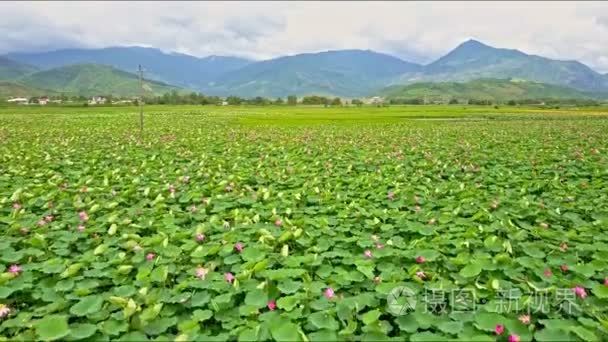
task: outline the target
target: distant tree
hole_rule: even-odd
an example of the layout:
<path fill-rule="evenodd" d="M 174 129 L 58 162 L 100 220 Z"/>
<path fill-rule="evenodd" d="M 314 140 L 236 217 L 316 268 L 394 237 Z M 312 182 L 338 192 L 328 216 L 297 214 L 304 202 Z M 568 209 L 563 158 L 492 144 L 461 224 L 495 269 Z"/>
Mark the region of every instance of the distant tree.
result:
<path fill-rule="evenodd" d="M 454 98 L 452 98 L 449 102 L 449 104 L 458 104 L 458 100 Z"/>
<path fill-rule="evenodd" d="M 270 103 L 271 101 L 265 98 L 258 96 L 254 98 L 247 101 L 247 103 L 254 105 L 265 105 Z"/>
<path fill-rule="evenodd" d="M 351 99 L 351 104 L 359 107 L 363 105 L 363 102 L 361 100 L 357 99 L 353 99 L 352 101 Z"/>
<path fill-rule="evenodd" d="M 284 104 L 284 100 L 280 97 L 279 97 L 274 101 L 274 104 L 279 105 L 280 105 Z"/>
<path fill-rule="evenodd" d="M 307 96 L 302 99 L 302 104 L 311 105 L 323 105 L 328 106 L 326 105 L 330 102 L 327 98 L 319 96 L 314 95 L 312 96 Z"/>
<path fill-rule="evenodd" d="M 510 100 L 507 102 L 507 105 L 512 106 L 518 105 L 517 104 L 515 100 Z"/>
<path fill-rule="evenodd" d="M 297 96 L 293 95 L 289 95 L 287 98 L 287 104 L 289 105 L 293 105 L 293 106 L 297 105 Z"/>
<path fill-rule="evenodd" d="M 230 105 L 240 105 L 243 101 L 244 100 L 236 96 L 230 96 L 226 98 L 226 102 Z"/>
<path fill-rule="evenodd" d="M 333 106 L 341 106 L 342 104 L 341 99 L 338 97 L 337 97 L 333 99 L 330 104 Z"/>

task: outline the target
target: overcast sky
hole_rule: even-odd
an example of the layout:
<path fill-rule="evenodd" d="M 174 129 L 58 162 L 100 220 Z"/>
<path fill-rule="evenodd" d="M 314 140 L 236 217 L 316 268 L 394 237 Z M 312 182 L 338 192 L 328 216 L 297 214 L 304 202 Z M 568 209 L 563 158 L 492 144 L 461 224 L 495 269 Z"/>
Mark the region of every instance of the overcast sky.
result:
<path fill-rule="evenodd" d="M 0 53 L 23 51 L 40 51 L 74 47 L 94 48 L 112 46 L 141 45 L 200 56 L 215 55 L 228 55 L 262 59 L 297 53 L 349 48 L 370 49 L 395 55 L 407 60 L 425 63 L 444 54 L 466 39 L 473 38 L 496 47 L 516 48 L 526 52 L 559 59 L 577 59 L 602 72 L 608 72 L 608 3 L 598 2 L 325 2 L 83 2 L 2 2 L 0 4 Z"/>

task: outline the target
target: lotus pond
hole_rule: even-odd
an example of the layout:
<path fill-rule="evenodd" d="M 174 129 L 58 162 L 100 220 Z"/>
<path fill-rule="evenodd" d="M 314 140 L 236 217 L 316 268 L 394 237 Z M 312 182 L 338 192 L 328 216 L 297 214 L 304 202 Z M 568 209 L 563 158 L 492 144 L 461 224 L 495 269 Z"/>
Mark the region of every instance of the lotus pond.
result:
<path fill-rule="evenodd" d="M 139 141 L 137 109 L 2 109 L 0 117 L 0 337 L 9 340 L 283 340 L 287 341 L 368 340 L 588 341 L 608 339 L 608 118 L 603 113 L 548 113 L 529 111 L 486 113 L 487 109 L 452 115 L 449 107 L 434 109 L 354 109 L 339 113 L 337 109 L 234 109 L 165 107 L 147 109 L 145 139 Z"/>

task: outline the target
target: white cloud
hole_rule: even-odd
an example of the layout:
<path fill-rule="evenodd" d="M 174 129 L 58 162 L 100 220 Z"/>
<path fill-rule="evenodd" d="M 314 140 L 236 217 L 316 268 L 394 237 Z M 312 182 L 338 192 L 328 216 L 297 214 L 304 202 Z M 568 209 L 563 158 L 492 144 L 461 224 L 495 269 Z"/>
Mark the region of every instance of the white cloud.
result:
<path fill-rule="evenodd" d="M 467 38 L 475 38 L 495 47 L 517 48 L 525 52 L 561 59 L 577 59 L 603 72 L 608 72 L 608 4 L 600 2 L 0 2 L 2 17 L 0 24 L 0 52 L 57 49 L 67 47 L 100 47 L 122 45 L 142 45 L 201 56 L 213 54 L 243 56 L 261 59 L 296 53 L 335 49 L 353 48 L 370 49 L 395 54 L 405 59 L 423 62 L 439 57 Z"/>

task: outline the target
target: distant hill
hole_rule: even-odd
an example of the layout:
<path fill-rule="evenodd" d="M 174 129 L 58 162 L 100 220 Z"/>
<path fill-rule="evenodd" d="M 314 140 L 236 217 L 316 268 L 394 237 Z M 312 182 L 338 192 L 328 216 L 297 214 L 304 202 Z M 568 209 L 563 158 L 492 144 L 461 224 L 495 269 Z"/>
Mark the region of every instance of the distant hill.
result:
<path fill-rule="evenodd" d="M 19 82 L 27 86 L 46 89 L 67 94 L 90 96 L 101 95 L 138 96 L 140 91 L 139 81 L 137 75 L 125 72 L 110 66 L 91 64 L 81 64 L 77 65 L 71 65 L 38 72 L 28 75 L 19 79 Z M 161 94 L 174 90 L 178 90 L 178 88 L 156 81 L 145 80 L 146 95 Z"/>
<path fill-rule="evenodd" d="M 37 80 L 44 72 L 26 76 L 39 68 L 55 72 L 63 67 L 85 64 L 109 65 L 128 73 L 135 73 L 139 63 L 144 67 L 146 78 L 160 81 L 160 89 L 167 84 L 199 91 L 209 95 L 252 97 L 284 97 L 292 94 L 300 96 L 313 95 L 356 97 L 372 95 L 390 85 L 404 85 L 422 82 L 465 82 L 478 79 L 519 79 L 571 88 L 590 93 L 608 93 L 608 75 L 598 73 L 580 62 L 556 60 L 529 54 L 513 49 L 495 48 L 475 40 L 468 40 L 434 62 L 424 66 L 402 60 L 396 57 L 368 50 L 342 50 L 299 54 L 255 62 L 235 57 L 213 56 L 202 58 L 181 54 L 163 52 L 157 49 L 140 47 L 113 47 L 101 49 L 69 49 L 38 53 L 13 53 L 0 60 L 0 78 L 12 80 L 22 77 L 32 86 L 46 89 L 48 84 L 55 86 L 54 82 L 47 77 Z M 67 87 L 73 91 L 92 92 L 98 89 L 133 90 L 119 83 L 123 78 L 108 78 L 108 69 L 101 68 L 98 82 L 89 71 L 89 79 L 83 85 L 89 87 L 79 91 L 76 86 L 79 81 Z M 74 73 L 69 69 L 62 69 L 62 73 Z M 103 87 L 97 89 L 99 82 L 104 83 Z"/>
<path fill-rule="evenodd" d="M 234 94 L 245 96 L 283 97 L 292 94 L 302 95 L 313 94 L 324 95 L 357 96 L 365 95 L 385 84 L 387 80 L 397 74 L 419 70 L 421 66 L 416 64 L 403 61 L 395 57 L 371 51 L 357 50 L 341 50 L 316 53 L 308 53 L 282 57 L 260 62 L 253 63 L 242 68 L 226 74 L 217 79 L 213 87 L 208 88 L 209 92 L 227 95 Z"/>
<path fill-rule="evenodd" d="M 31 87 L 21 84 L 10 81 L 0 81 L 0 99 L 5 99 L 11 97 L 23 97 L 42 96 L 46 95 L 47 96 L 58 95 L 56 92 L 48 90 Z"/>
<path fill-rule="evenodd" d="M 0 56 L 0 80 L 11 80 L 25 75 L 36 71 L 38 69 L 35 67 L 30 65 L 17 62 L 12 60 L 5 57 Z"/>
<path fill-rule="evenodd" d="M 43 69 L 47 69 L 76 64 L 95 64 L 110 65 L 127 72 L 135 73 L 140 63 L 145 70 L 145 74 L 147 78 L 156 80 L 190 89 L 201 89 L 220 75 L 239 68 L 252 62 L 249 60 L 235 57 L 217 56 L 210 56 L 202 58 L 176 53 L 165 53 L 158 49 L 141 47 L 110 47 L 101 49 L 65 49 L 47 52 L 35 53 L 16 53 L 8 54 L 7 57 L 19 62 L 31 64 Z"/>
<path fill-rule="evenodd" d="M 447 54 L 436 61 L 424 67 L 419 73 L 406 73 L 396 78 L 395 83 L 408 83 L 428 81 L 465 81 L 482 78 L 519 78 L 531 81 L 565 86 L 586 91 L 608 91 L 608 79 L 599 73 L 576 61 L 561 61 L 533 55 L 529 55 L 517 50 L 495 48 L 474 40 L 470 40 L 463 43 Z"/>
<path fill-rule="evenodd" d="M 455 99 L 459 100 L 470 99 L 500 101 L 534 99 L 589 99 L 597 97 L 592 94 L 571 88 L 553 85 L 520 80 L 488 79 L 482 79 L 478 80 L 473 80 L 465 83 L 451 82 L 444 82 L 434 83 L 428 82 L 416 83 L 403 86 L 394 86 L 388 87 L 381 91 L 382 95 L 389 99 L 421 99 L 425 97 L 429 100 L 436 100 Z"/>

